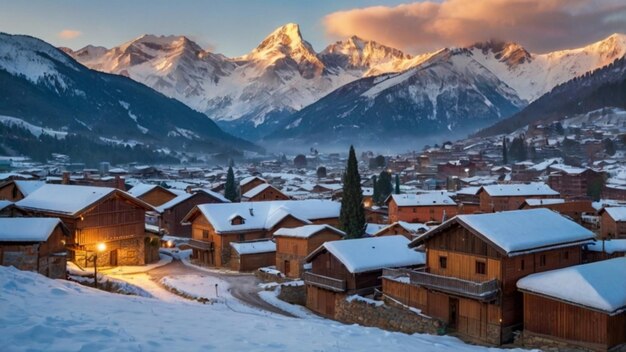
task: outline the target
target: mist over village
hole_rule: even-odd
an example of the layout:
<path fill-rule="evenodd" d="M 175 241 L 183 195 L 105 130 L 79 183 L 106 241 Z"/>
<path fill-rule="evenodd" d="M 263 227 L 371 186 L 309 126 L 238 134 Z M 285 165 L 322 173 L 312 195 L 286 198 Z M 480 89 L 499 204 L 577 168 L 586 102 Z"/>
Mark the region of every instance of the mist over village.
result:
<path fill-rule="evenodd" d="M 403 351 L 626 351 L 626 2 L 615 0 L 377 0 L 314 2 L 197 0 L 159 1 L 0 0 L 0 253 L 0 351 Z"/>

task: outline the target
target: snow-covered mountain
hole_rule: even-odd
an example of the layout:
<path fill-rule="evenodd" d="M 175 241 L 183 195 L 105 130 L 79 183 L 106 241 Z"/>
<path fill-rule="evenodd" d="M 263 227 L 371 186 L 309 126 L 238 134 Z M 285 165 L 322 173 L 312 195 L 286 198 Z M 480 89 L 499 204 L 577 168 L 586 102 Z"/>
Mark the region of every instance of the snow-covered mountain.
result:
<path fill-rule="evenodd" d="M 603 40 L 578 49 L 557 51 L 543 54 L 531 54 L 518 44 L 493 41 L 476 44 L 470 48 L 473 54 L 474 59 L 490 70 L 503 81 L 515 90 L 520 97 L 530 102 L 534 101 L 558 85 L 607 65 L 626 55 L 626 34 L 614 34 Z"/>
<path fill-rule="evenodd" d="M 310 104 L 339 87 L 362 77 L 383 72 L 405 70 L 413 58 L 399 51 L 374 42 L 354 37 L 332 44 L 319 54 L 303 39 L 298 24 L 287 24 L 275 30 L 249 53 L 241 57 L 229 58 L 204 50 L 186 37 L 145 35 L 112 49 L 91 46 L 75 51 L 63 49 L 69 54 L 86 66 L 96 70 L 128 76 L 182 102 L 214 119 L 229 131 L 248 137 L 260 136 L 274 129 L 284 118 Z"/>
<path fill-rule="evenodd" d="M 10 125 L 27 128 L 33 134 L 45 134 L 56 137 L 77 134 L 98 144 L 135 145 L 140 144 L 157 148 L 179 148 L 179 150 L 212 152 L 216 153 L 259 149 L 255 146 L 225 133 L 212 121 L 178 101 L 167 97 L 144 85 L 122 76 L 106 74 L 88 69 L 61 51 L 45 42 L 32 37 L 0 33 L 0 113 L 3 117 L 0 122 L 3 128 Z M 39 131 L 33 132 L 32 126 L 36 126 Z M 93 47 L 91 53 L 101 50 Z M 0 141 L 0 147 L 9 139 Z"/>
<path fill-rule="evenodd" d="M 518 97 L 514 91 L 473 58 L 471 51 L 464 49 L 446 49 L 435 54 L 417 66 L 402 72 L 363 78 L 339 88 L 317 102 L 294 114 L 283 127 L 267 139 L 274 140 L 293 140 L 316 145 L 320 147 L 365 140 L 370 145 L 389 145 L 393 143 L 406 146 L 407 141 L 417 142 L 416 137 L 460 136 L 509 116 L 525 106 L 526 102 Z"/>

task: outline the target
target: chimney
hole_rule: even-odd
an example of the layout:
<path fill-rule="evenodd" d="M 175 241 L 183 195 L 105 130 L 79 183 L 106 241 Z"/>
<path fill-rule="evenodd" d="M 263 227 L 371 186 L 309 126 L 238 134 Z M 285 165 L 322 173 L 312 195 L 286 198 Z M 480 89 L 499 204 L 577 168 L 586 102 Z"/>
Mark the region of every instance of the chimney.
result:
<path fill-rule="evenodd" d="M 70 183 L 70 172 L 66 171 L 64 171 L 62 175 L 62 184 L 67 185 L 71 184 Z"/>
<path fill-rule="evenodd" d="M 115 177 L 115 188 L 120 189 L 118 190 L 126 191 L 125 179 L 120 177 L 121 176 L 117 175 Z"/>

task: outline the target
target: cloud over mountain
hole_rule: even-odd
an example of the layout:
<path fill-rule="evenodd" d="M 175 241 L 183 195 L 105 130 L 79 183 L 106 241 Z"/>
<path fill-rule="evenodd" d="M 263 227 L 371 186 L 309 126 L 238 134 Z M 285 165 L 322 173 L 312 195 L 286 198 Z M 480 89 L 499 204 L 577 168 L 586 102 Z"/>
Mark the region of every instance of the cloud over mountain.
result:
<path fill-rule="evenodd" d="M 335 12 L 322 19 L 327 32 L 331 37 L 343 37 L 354 34 L 413 52 L 423 52 L 446 46 L 464 46 L 475 42 L 494 38 L 499 39 L 503 38 L 521 43 L 532 51 L 542 52 L 573 47 L 599 39 L 615 32 L 626 32 L 626 4 L 621 0 L 444 0 L 439 3 L 429 1 L 398 5 L 394 7 L 378 6 Z"/>

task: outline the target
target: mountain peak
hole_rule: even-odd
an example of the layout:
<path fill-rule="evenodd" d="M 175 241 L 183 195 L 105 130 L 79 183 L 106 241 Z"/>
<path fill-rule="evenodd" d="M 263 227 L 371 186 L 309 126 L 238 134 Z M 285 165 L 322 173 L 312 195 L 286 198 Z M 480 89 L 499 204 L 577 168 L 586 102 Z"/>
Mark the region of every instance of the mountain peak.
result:
<path fill-rule="evenodd" d="M 500 61 L 505 63 L 510 67 L 514 67 L 516 66 L 532 60 L 532 56 L 524 47 L 517 43 L 513 42 L 507 42 L 493 39 L 488 41 L 477 43 L 469 47 L 469 49 L 477 49 L 482 50 L 483 54 L 493 53 L 495 58 Z"/>
<path fill-rule="evenodd" d="M 287 55 L 292 51 L 295 51 L 303 49 L 313 52 L 311 45 L 302 38 L 299 25 L 294 23 L 289 23 L 276 29 L 271 33 L 254 49 L 252 53 L 258 53 L 277 50 Z"/>

